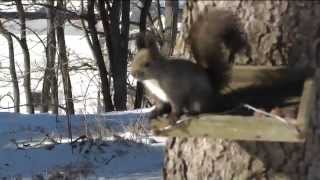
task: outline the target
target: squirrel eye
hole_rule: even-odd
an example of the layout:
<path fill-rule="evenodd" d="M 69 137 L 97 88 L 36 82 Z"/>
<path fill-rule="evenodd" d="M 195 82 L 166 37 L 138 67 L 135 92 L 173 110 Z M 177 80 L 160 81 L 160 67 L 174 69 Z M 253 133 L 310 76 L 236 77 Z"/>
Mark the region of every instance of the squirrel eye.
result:
<path fill-rule="evenodd" d="M 144 66 L 147 67 L 151 66 L 150 65 L 149 61 L 148 63 L 147 61 Z"/>

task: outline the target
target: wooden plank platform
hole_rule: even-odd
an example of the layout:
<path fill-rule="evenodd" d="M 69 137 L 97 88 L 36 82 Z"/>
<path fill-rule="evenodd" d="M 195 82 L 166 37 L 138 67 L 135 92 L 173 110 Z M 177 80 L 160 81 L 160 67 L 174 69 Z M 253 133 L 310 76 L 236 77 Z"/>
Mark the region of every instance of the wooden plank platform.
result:
<path fill-rule="evenodd" d="M 232 140 L 243 140 L 266 141 L 295 142 L 303 142 L 304 138 L 303 136 L 294 124 L 285 124 L 281 121 L 266 117 L 260 118 L 244 116 L 215 115 L 215 114 L 202 114 L 202 115 L 185 118 L 178 124 L 171 128 L 167 120 L 156 120 L 152 121 L 152 126 L 155 131 L 157 135 L 175 137 L 201 137 L 220 138 Z"/>
<path fill-rule="evenodd" d="M 301 143 L 305 141 L 305 134 L 308 129 L 308 125 L 314 109 L 315 86 L 312 78 L 307 78 L 304 82 L 302 96 L 293 99 L 300 99 L 297 119 L 286 120 L 285 122 L 273 117 L 261 117 L 247 116 L 233 115 L 201 114 L 197 116 L 183 116 L 176 125 L 171 126 L 168 119 L 162 117 L 152 120 L 151 123 L 152 128 L 157 135 L 173 137 L 173 136 L 184 137 L 202 137 L 219 138 L 233 140 L 265 141 L 280 142 L 299 142 Z M 261 76 L 267 76 L 272 79 L 281 79 L 285 80 L 288 78 L 291 80 L 297 80 L 303 78 L 303 72 L 296 69 L 293 71 L 289 70 L 283 67 L 278 68 L 252 68 L 243 67 L 234 69 L 233 76 L 233 82 L 244 85 L 264 83 L 265 82 L 258 82 L 256 78 L 261 79 Z"/>

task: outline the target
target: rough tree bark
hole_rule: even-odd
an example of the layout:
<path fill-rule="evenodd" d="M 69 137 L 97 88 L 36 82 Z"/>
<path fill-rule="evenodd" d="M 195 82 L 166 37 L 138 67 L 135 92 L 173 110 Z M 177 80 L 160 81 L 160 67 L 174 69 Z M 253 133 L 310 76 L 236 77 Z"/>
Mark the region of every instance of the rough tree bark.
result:
<path fill-rule="evenodd" d="M 7 39 L 8 45 L 9 54 L 10 68 L 9 66 L 11 78 L 13 87 L 14 105 L 14 112 L 19 113 L 20 111 L 20 99 L 19 86 L 16 72 L 15 67 L 14 47 L 13 42 L 12 36 L 3 26 L 1 20 L 0 23 L 0 33 Z"/>
<path fill-rule="evenodd" d="M 52 107 L 52 111 L 54 114 L 58 114 L 58 108 L 59 104 L 58 99 L 58 89 L 57 78 L 55 72 L 56 45 L 55 22 L 55 16 L 54 11 L 52 8 L 48 8 L 47 11 L 47 18 L 48 16 L 47 25 L 47 37 L 46 56 L 47 60 L 46 65 L 42 90 L 41 103 L 42 105 L 40 111 L 43 112 L 48 112 L 49 108 L 49 103 Z M 47 3 L 50 6 L 54 6 L 54 0 L 48 0 Z M 52 104 L 50 104 L 51 101 Z"/>
<path fill-rule="evenodd" d="M 30 58 L 29 49 L 27 44 L 26 33 L 26 25 L 25 14 L 23 6 L 21 0 L 15 0 L 17 10 L 19 15 L 20 27 L 20 38 L 21 42 L 20 44 L 23 52 L 24 58 L 24 82 L 23 84 L 25 93 L 26 103 L 26 109 L 28 113 L 33 114 L 34 112 L 34 107 L 32 99 L 31 86 L 31 77 L 30 62 Z"/>
<path fill-rule="evenodd" d="M 306 142 L 301 144 L 295 143 L 258 142 L 230 141 L 220 139 L 198 138 L 172 138 L 167 142 L 165 164 L 163 174 L 165 179 L 255 179 L 285 179 L 289 180 L 300 179 L 307 179 L 311 180 L 320 179 L 320 139 L 319 135 L 320 115 L 319 111 L 315 111 L 306 138 Z M 320 50 L 319 38 L 320 34 L 320 25 L 319 21 L 320 17 L 320 4 L 315 1 L 193 1 L 188 3 L 185 22 L 187 31 L 191 22 L 196 20 L 198 14 L 206 8 L 226 8 L 232 10 L 241 18 L 250 41 L 251 48 L 251 52 L 248 57 L 238 57 L 237 63 L 245 63 L 271 65 L 285 64 L 294 65 L 306 63 L 315 64 L 311 61 L 316 59 L 314 54 Z M 317 110 L 320 106 L 320 96 L 319 91 L 320 75 L 317 71 L 316 78 L 317 94 L 315 100 Z M 318 47 L 318 51 L 313 51 L 313 47 Z"/>
<path fill-rule="evenodd" d="M 178 7 L 179 1 L 176 1 L 169 0 L 165 1 L 165 23 L 164 36 L 163 43 L 161 48 L 161 52 L 165 55 L 167 56 L 171 56 L 173 53 L 173 51 L 175 43 L 177 31 L 178 11 Z"/>
<path fill-rule="evenodd" d="M 58 48 L 59 52 L 58 54 L 58 58 L 61 74 L 62 72 L 62 77 L 64 93 L 66 106 L 66 113 L 69 114 L 74 114 L 74 107 L 72 93 L 72 88 L 69 73 L 68 63 L 68 59 L 66 49 L 65 38 L 64 29 L 65 19 L 63 16 L 59 15 L 58 17 L 57 15 L 57 25 L 56 29 Z M 64 0 L 58 0 L 57 3 L 57 8 L 64 8 Z"/>

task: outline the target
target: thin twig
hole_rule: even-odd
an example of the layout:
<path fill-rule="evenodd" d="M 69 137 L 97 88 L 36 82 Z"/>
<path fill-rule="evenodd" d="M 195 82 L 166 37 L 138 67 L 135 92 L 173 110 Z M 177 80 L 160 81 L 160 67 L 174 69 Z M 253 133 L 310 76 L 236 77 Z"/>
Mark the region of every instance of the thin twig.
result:
<path fill-rule="evenodd" d="M 242 106 L 246 108 L 262 114 L 276 119 L 282 122 L 283 122 L 283 123 L 288 125 L 289 124 L 287 120 L 286 119 L 274 114 L 266 112 L 262 110 L 256 108 L 248 104 L 245 104 Z"/>

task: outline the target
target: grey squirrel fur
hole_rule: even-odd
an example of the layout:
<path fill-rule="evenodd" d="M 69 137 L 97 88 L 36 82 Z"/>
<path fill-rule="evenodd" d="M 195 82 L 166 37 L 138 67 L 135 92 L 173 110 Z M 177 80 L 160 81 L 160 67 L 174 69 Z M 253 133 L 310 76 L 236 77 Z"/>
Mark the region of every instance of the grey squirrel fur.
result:
<path fill-rule="evenodd" d="M 216 109 L 217 103 L 221 97 L 221 90 L 228 84 L 230 73 L 231 63 L 236 53 L 246 46 L 246 41 L 244 37 L 238 17 L 231 12 L 226 10 L 211 10 L 202 14 L 198 19 L 191 27 L 187 41 L 189 44 L 196 63 L 182 59 L 164 57 L 160 52 L 154 35 L 149 31 L 139 34 L 136 42 L 138 50 L 131 67 L 132 74 L 137 80 L 142 82 L 151 93 L 155 96 L 158 101 L 155 109 L 152 113 L 152 118 L 165 113 L 170 113 L 169 117 L 174 124 L 182 113 L 197 114 L 211 112 Z"/>

